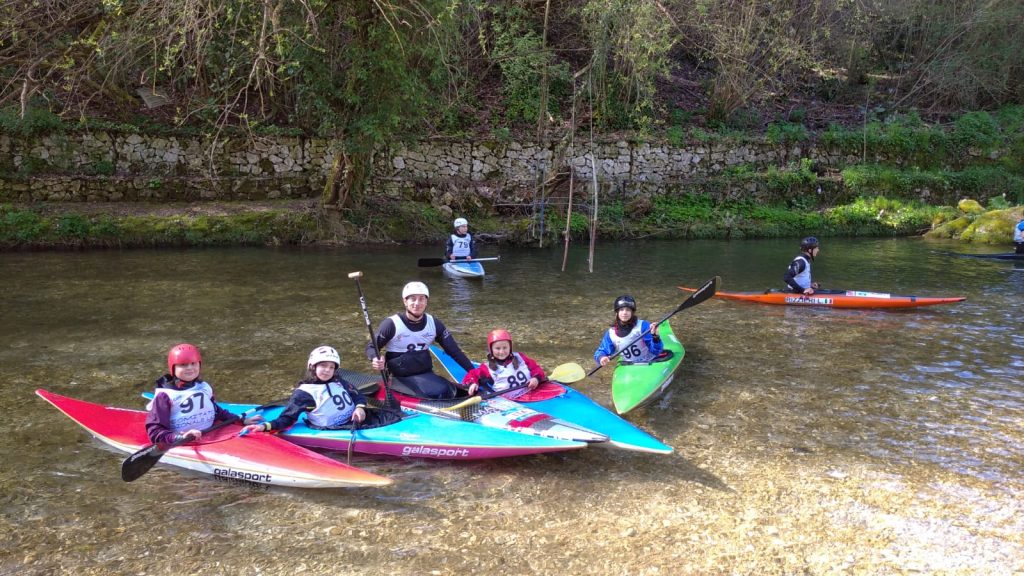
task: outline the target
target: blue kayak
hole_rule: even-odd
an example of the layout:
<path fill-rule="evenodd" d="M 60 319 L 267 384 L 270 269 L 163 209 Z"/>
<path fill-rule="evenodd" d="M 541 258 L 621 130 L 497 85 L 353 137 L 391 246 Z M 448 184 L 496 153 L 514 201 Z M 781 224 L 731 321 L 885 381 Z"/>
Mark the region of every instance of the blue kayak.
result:
<path fill-rule="evenodd" d="M 353 451 L 368 454 L 456 460 L 470 460 L 527 455 L 584 448 L 587 443 L 523 434 L 508 430 L 402 409 L 403 416 L 400 421 L 383 426 L 356 430 Z M 305 447 L 342 451 L 346 451 L 353 436 L 350 429 L 325 430 L 308 427 L 303 414 L 293 426 L 277 434 L 282 438 Z M 217 403 L 220 407 L 237 414 L 256 408 L 257 404 Z M 273 420 L 284 410 L 284 406 L 270 406 L 259 412 L 267 420 Z M 144 393 L 146 397 L 151 398 L 153 393 Z"/>
<path fill-rule="evenodd" d="M 443 264 L 443 269 L 448 273 L 456 277 L 471 278 L 479 278 L 485 275 L 484 267 L 481 263 L 474 261 L 451 261 Z"/>
<path fill-rule="evenodd" d="M 515 402 L 521 402 L 538 411 L 607 436 L 611 445 L 628 450 L 665 454 L 673 452 L 673 448 L 663 443 L 595 402 L 583 394 L 566 385 L 557 383 L 546 383 L 527 395 L 516 398 Z M 451 379 L 460 382 L 465 375 L 465 370 L 460 366 L 437 345 L 431 345 L 430 350 L 447 371 Z"/>

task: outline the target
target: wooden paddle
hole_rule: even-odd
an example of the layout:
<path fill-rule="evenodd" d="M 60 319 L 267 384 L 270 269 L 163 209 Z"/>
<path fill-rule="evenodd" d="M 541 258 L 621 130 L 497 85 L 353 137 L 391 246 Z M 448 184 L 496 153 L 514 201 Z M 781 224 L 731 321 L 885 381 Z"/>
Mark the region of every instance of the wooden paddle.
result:
<path fill-rule="evenodd" d="M 711 298 L 716 292 L 720 277 L 716 276 L 709 280 L 692 294 L 676 308 L 654 323 L 649 328 L 609 357 L 609 361 L 620 355 L 622 351 L 643 338 L 655 328 L 666 321 L 679 312 L 685 309 L 701 303 Z M 604 366 L 600 364 L 584 376 L 590 377 Z"/>
<path fill-rule="evenodd" d="M 471 260 L 459 259 L 461 260 L 449 260 L 442 258 L 420 258 L 418 261 L 418 267 L 434 267 L 441 266 L 448 262 L 471 262 L 492 261 L 496 261 L 500 260 L 500 256 L 498 257 L 475 258 Z"/>
<path fill-rule="evenodd" d="M 566 363 L 558 366 L 548 376 L 548 381 L 552 381 L 560 383 L 569 383 L 576 382 L 583 379 L 586 375 L 584 369 L 578 363 Z M 517 390 L 526 388 L 529 384 L 523 384 L 498 391 L 494 390 L 483 394 L 478 394 L 468 398 L 457 404 L 440 409 L 446 411 L 453 411 L 480 403 L 485 400 Z"/>

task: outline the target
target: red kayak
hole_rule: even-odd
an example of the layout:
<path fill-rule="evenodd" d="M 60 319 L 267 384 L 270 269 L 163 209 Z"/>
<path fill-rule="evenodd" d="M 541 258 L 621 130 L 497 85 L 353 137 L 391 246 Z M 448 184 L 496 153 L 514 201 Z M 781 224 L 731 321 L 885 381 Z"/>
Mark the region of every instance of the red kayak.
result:
<path fill-rule="evenodd" d="M 718 298 L 767 304 L 803 306 L 819 306 L 837 308 L 907 308 L 954 303 L 964 301 L 966 297 L 932 297 L 902 296 L 882 293 L 846 290 L 821 290 L 812 295 L 805 295 L 779 291 L 770 290 L 762 292 L 716 292 L 714 296 Z M 679 286 L 680 290 L 692 292 L 697 289 Z"/>
<path fill-rule="evenodd" d="M 171 448 L 161 459 L 161 463 L 213 475 L 219 479 L 306 488 L 326 488 L 380 486 L 391 484 L 391 480 L 313 452 L 270 434 L 251 434 L 239 438 L 240 425 L 233 424 L 203 435 L 200 441 Z M 102 405 L 67 397 L 39 389 L 36 393 L 103 442 L 126 453 L 133 453 L 151 444 L 145 432 L 146 412 Z"/>

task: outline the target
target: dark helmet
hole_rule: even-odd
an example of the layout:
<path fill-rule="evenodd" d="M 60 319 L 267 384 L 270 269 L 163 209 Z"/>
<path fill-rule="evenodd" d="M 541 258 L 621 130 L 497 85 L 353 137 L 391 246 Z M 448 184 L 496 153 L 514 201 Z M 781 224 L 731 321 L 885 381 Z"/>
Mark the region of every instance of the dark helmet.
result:
<path fill-rule="evenodd" d="M 817 238 L 813 236 L 809 236 L 802 239 L 800 245 L 801 250 L 809 250 L 814 248 L 819 247 L 819 242 Z"/>
<path fill-rule="evenodd" d="M 619 310 L 624 307 L 628 307 L 635 312 L 637 307 L 635 299 L 631 296 L 627 295 L 623 295 L 615 299 L 614 304 L 613 311 L 617 312 Z"/>

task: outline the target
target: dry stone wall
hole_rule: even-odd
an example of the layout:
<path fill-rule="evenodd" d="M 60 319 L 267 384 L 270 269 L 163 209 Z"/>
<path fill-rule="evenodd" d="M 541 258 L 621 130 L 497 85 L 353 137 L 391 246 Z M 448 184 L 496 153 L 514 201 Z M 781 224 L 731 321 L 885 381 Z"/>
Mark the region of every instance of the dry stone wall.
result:
<path fill-rule="evenodd" d="M 321 193 L 338 143 L 327 139 L 286 137 L 222 138 L 147 135 L 92 131 L 25 137 L 0 134 L 0 201 L 17 202 L 62 201 L 158 201 L 243 200 L 314 197 Z M 861 160 L 808 145 L 784 146 L 761 143 L 673 146 L 620 139 L 580 144 L 570 150 L 519 142 L 479 142 L 427 140 L 377 151 L 370 180 L 371 193 L 402 195 L 422 188 L 441 189 L 454 187 L 494 200 L 527 197 L 554 161 L 573 168 L 578 181 L 590 183 L 595 170 L 604 188 L 625 196 L 675 192 L 701 179 L 712 177 L 738 165 L 760 170 L 785 167 L 806 157 L 820 167 L 835 168 Z M 757 193 L 757 184 L 747 183 L 719 193 L 730 196 Z"/>

